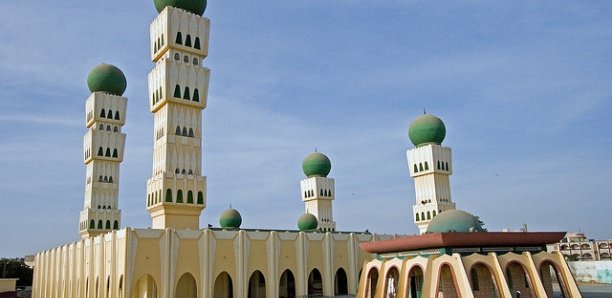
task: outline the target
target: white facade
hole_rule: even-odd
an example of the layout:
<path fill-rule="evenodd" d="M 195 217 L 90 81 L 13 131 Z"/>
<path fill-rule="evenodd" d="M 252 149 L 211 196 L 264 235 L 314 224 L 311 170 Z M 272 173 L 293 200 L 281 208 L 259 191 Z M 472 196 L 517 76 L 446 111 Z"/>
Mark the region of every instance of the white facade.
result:
<path fill-rule="evenodd" d="M 426 144 L 407 151 L 408 164 L 410 175 L 414 180 L 416 197 L 416 202 L 413 206 L 413 218 L 414 222 L 418 227 L 422 235 L 425 232 L 429 223 L 433 217 L 442 212 L 456 209 L 451 197 L 450 184 L 449 178 L 452 173 L 452 157 L 450 148 L 434 144 Z"/>
<path fill-rule="evenodd" d="M 318 220 L 318 228 L 322 231 L 336 231 L 336 224 L 333 218 L 333 203 L 335 192 L 335 181 L 333 178 L 321 177 L 312 177 L 306 178 L 300 181 L 301 194 L 303 202 L 305 203 L 305 213 L 313 214 Z"/>
<path fill-rule="evenodd" d="M 201 174 L 201 145 L 202 141 L 201 128 L 201 112 L 206 106 L 210 70 L 201 66 L 202 60 L 207 56 L 210 23 L 208 19 L 183 10 L 167 6 L 150 25 L 151 49 L 152 60 L 157 64 L 148 76 L 150 109 L 154 116 L 154 144 L 152 177 L 147 182 L 147 210 L 151 213 L 153 229 L 163 229 L 169 227 L 180 229 L 198 229 L 200 212 L 206 207 L 206 177 Z"/>
<path fill-rule="evenodd" d="M 120 163 L 123 159 L 126 135 L 122 131 L 122 127 L 125 123 L 125 119 L 127 103 L 127 98 L 102 92 L 93 92 L 86 102 L 86 126 L 88 130 L 84 138 L 84 162 L 86 166 L 86 184 L 84 198 L 84 209 L 80 212 L 79 229 L 81 237 L 85 238 L 119 229 L 121 212 L 118 208 L 118 191 Z"/>

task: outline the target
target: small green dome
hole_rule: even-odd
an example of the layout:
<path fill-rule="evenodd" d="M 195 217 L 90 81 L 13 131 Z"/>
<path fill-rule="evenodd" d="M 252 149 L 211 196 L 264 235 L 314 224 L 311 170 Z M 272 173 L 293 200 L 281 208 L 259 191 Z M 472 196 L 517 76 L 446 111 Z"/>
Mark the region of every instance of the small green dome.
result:
<path fill-rule="evenodd" d="M 428 114 L 424 114 L 417 117 L 412 123 L 409 129 L 409 135 L 410 139 L 415 146 L 417 146 L 430 143 L 434 143 L 440 145 L 443 141 L 445 137 L 446 133 L 446 129 L 444 124 L 441 119 L 433 115 Z"/>
<path fill-rule="evenodd" d="M 483 228 L 483 224 L 479 218 L 467 212 L 460 210 L 449 210 L 440 213 L 433 218 L 428 225 L 426 233 L 437 233 L 460 232 L 486 232 L 486 229 Z"/>
<path fill-rule="evenodd" d="M 297 224 L 300 231 L 307 231 L 316 230 L 318 227 L 318 219 L 313 215 L 309 213 L 305 213 L 305 214 L 301 216 L 298 220 L 298 224 Z"/>
<path fill-rule="evenodd" d="M 302 167 L 303 171 L 307 177 L 311 177 L 315 176 L 322 177 L 326 177 L 329 173 L 331 169 L 331 163 L 328 157 L 320 152 L 315 152 L 310 154 L 303 160 Z"/>
<path fill-rule="evenodd" d="M 242 222 L 242 218 L 239 212 L 232 208 L 230 208 L 226 210 L 220 215 L 219 223 L 222 228 L 235 229 L 239 228 Z"/>
<path fill-rule="evenodd" d="M 166 6 L 169 6 L 182 9 L 198 15 L 202 16 L 205 11 L 207 4 L 207 0 L 154 0 L 155 8 L 156 6 L 157 11 L 161 13 Z"/>
<path fill-rule="evenodd" d="M 121 96 L 124 92 L 127 86 L 127 82 L 125 77 L 122 71 L 114 65 L 108 64 L 102 64 L 98 65 L 91 70 L 88 76 L 87 81 L 88 86 L 91 92 L 98 92 L 100 91 L 109 93 L 114 95 Z"/>

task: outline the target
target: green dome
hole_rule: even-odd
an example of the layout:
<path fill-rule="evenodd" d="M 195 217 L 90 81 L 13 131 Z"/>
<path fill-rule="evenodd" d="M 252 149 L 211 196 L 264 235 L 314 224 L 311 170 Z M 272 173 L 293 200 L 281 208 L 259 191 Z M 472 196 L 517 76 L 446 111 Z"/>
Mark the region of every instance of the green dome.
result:
<path fill-rule="evenodd" d="M 313 215 L 309 213 L 305 213 L 305 214 L 301 216 L 298 220 L 298 227 L 300 231 L 307 231 L 316 230 L 318 227 L 318 219 Z"/>
<path fill-rule="evenodd" d="M 446 129 L 444 124 L 441 119 L 433 115 L 428 114 L 424 114 L 417 117 L 412 123 L 409 129 L 409 135 L 410 139 L 415 146 L 417 146 L 429 143 L 434 143 L 440 145 L 443 141 L 445 137 L 446 133 Z"/>
<path fill-rule="evenodd" d="M 127 86 L 127 82 L 125 77 L 122 71 L 114 65 L 108 64 L 102 64 L 98 65 L 91 70 L 88 76 L 87 81 L 88 86 L 91 92 L 96 92 L 100 91 L 109 93 L 114 95 L 121 96 L 124 92 Z"/>
<path fill-rule="evenodd" d="M 482 225 L 483 225 L 479 218 L 471 214 L 461 210 L 449 210 L 440 213 L 433 218 L 428 225 L 426 233 L 437 233 L 460 232 L 486 232 Z"/>
<path fill-rule="evenodd" d="M 198 15 L 202 16 L 205 11 L 207 4 L 207 0 L 154 0 L 155 8 L 156 6 L 157 11 L 161 13 L 166 6 L 169 6 L 182 9 Z"/>
<path fill-rule="evenodd" d="M 219 222 L 221 227 L 224 228 L 228 228 L 230 229 L 235 228 L 235 229 L 239 228 L 242 222 L 242 218 L 240 214 L 237 210 L 230 208 L 226 210 L 220 215 L 220 217 Z"/>
<path fill-rule="evenodd" d="M 306 176 L 310 177 L 317 176 L 322 177 L 326 177 L 329 173 L 331 169 L 331 163 L 328 157 L 320 152 L 315 152 L 310 154 L 303 160 L 302 167 L 303 171 Z"/>

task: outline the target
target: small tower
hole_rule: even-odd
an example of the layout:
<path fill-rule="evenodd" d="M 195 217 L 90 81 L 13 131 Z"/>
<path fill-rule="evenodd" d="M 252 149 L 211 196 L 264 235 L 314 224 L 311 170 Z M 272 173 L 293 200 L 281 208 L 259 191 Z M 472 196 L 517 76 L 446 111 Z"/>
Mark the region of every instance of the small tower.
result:
<path fill-rule="evenodd" d="M 124 155 L 124 148 L 126 136 L 122 131 L 126 114 L 127 98 L 121 96 L 126 88 L 127 84 L 124 74 L 117 67 L 107 64 L 102 64 L 97 66 L 90 72 L 87 80 L 89 88 L 92 93 L 86 102 L 86 126 L 88 130 L 84 138 L 84 162 L 86 166 L 86 183 L 84 199 L 84 208 L 80 213 L 79 231 L 82 238 L 92 237 L 101 234 L 120 228 L 121 212 L 118 208 L 119 169 Z"/>
<path fill-rule="evenodd" d="M 181 1 L 177 0 L 154 0 L 159 14 L 150 26 L 150 41 L 152 61 L 157 64 L 148 76 L 150 112 L 154 113 L 154 143 L 152 176 L 147 183 L 146 207 L 152 218 L 152 228 L 157 229 L 173 228 L 178 229 L 199 229 L 199 217 L 206 204 L 206 177 L 202 175 L 202 136 L 201 132 L 202 118 L 202 111 L 206 106 L 210 69 L 201 66 L 208 53 L 208 47 L 210 20 L 202 16 L 206 7 L 206 0 Z"/>
<path fill-rule="evenodd" d="M 305 213 L 314 215 L 318 220 L 318 228 L 323 231 L 335 231 L 337 225 L 333 220 L 333 209 L 332 204 L 334 199 L 335 189 L 335 179 L 327 177 L 331 169 L 331 163 L 328 157 L 322 153 L 314 152 L 305 158 L 302 165 L 303 170 L 307 178 L 300 181 L 301 193 L 302 199 L 305 203 Z"/>
<path fill-rule="evenodd" d="M 442 212 L 455 209 L 455 205 L 452 201 L 451 196 L 449 176 L 452 174 L 452 169 L 451 148 L 441 146 L 446 134 L 445 126 L 441 119 L 433 115 L 424 114 L 416 118 L 411 125 L 409 129 L 409 138 L 416 147 L 408 150 L 407 153 L 408 165 L 411 177 L 414 179 L 416 198 L 416 202 L 413 208 L 413 218 L 414 222 L 418 227 L 421 234 L 425 232 L 429 223 L 433 217 Z"/>

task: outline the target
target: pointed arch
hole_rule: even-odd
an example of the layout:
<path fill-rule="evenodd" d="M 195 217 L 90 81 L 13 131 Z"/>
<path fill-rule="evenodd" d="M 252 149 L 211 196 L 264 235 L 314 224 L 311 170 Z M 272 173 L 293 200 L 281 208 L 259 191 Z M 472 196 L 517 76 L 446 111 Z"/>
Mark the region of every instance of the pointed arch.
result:
<path fill-rule="evenodd" d="M 200 41 L 199 37 L 195 37 L 194 46 L 194 48 L 200 50 L 201 48 Z"/>
<path fill-rule="evenodd" d="M 279 281 L 279 290 L 278 294 L 280 298 L 283 298 L 296 297 L 296 293 L 295 280 L 294 276 L 290 269 L 286 269 L 282 274 Z"/>
<path fill-rule="evenodd" d="M 175 41 L 176 44 L 182 45 L 183 43 L 182 33 L 181 32 L 177 32 L 176 38 Z"/>
<path fill-rule="evenodd" d="M 120 120 L 119 111 L 116 111 L 114 115 L 114 119 L 116 120 Z"/>
<path fill-rule="evenodd" d="M 189 273 L 184 273 L 178 281 L 176 286 L 175 293 L 175 297 L 188 298 L 197 298 L 197 284 L 195 278 Z"/>
<path fill-rule="evenodd" d="M 429 211 L 427 211 L 427 220 L 430 220 L 431 218 L 431 212 Z"/>
<path fill-rule="evenodd" d="M 190 91 L 189 87 L 185 87 L 185 90 L 183 95 L 183 99 L 188 100 L 190 99 Z"/>
<path fill-rule="evenodd" d="M 415 219 L 416 222 L 420 221 L 420 218 L 419 213 L 416 213 L 416 221 Z"/>
<path fill-rule="evenodd" d="M 335 275 L 334 280 L 334 295 L 348 295 L 348 280 L 346 272 L 343 268 L 338 268 Z"/>
<path fill-rule="evenodd" d="M 309 275 L 308 282 L 308 295 L 322 295 L 323 293 L 323 285 L 322 278 L 321 274 L 318 269 L 314 268 L 310 273 Z"/>
<path fill-rule="evenodd" d="M 200 101 L 199 92 L 200 91 L 196 88 L 194 88 L 193 101 L 198 102 Z M 196 64 L 195 62 L 194 64 Z"/>
<path fill-rule="evenodd" d="M 103 148 L 101 147 L 99 147 L 97 154 L 99 156 L 103 156 Z"/>
<path fill-rule="evenodd" d="M 105 229 L 110 230 L 111 228 L 111 221 L 109 220 L 106 221 Z"/>
<path fill-rule="evenodd" d="M 103 222 L 104 221 L 100 220 L 98 222 L 98 229 L 103 229 Z"/>
<path fill-rule="evenodd" d="M 187 194 L 187 203 L 192 204 L 193 204 L 193 193 L 190 189 Z"/>
<path fill-rule="evenodd" d="M 181 127 L 179 126 L 178 125 L 175 131 L 175 135 L 181 135 Z"/>
<path fill-rule="evenodd" d="M 109 147 L 107 147 L 105 153 L 105 157 L 111 157 L 111 152 Z"/>
<path fill-rule="evenodd" d="M 414 164 L 414 167 L 413 172 L 416 173 L 418 172 L 418 168 L 416 164 Z"/>
<path fill-rule="evenodd" d="M 113 111 L 109 109 L 107 114 L 106 118 L 113 119 Z"/>
<path fill-rule="evenodd" d="M 115 220 L 113 224 L 113 229 L 117 230 L 119 229 L 119 225 L 118 220 Z"/>
<path fill-rule="evenodd" d="M 458 294 L 457 286 L 455 283 L 455 278 L 449 265 L 445 264 L 441 266 L 440 271 L 438 278 L 438 295 L 443 296 L 439 294 L 442 293 L 444 297 L 459 297 Z"/>
<path fill-rule="evenodd" d="M 553 290 L 553 281 L 557 281 L 562 297 L 571 297 L 571 294 L 569 290 L 568 285 L 564 277 L 560 272 L 556 264 L 548 260 L 541 263 L 539 272 L 541 280 L 548 297 L 554 297 Z"/>
<path fill-rule="evenodd" d="M 197 204 L 203 205 L 204 203 L 203 192 L 201 191 L 198 192 L 197 200 Z"/>
<path fill-rule="evenodd" d="M 173 97 L 176 98 L 181 98 L 181 89 L 179 85 L 177 84 L 176 83 L 174 92 Z"/>
<path fill-rule="evenodd" d="M 385 275 L 384 293 L 383 297 L 397 297 L 398 292 L 399 288 L 399 282 L 400 274 L 398 268 L 394 266 L 387 271 L 386 277 Z"/>
<path fill-rule="evenodd" d="M 149 274 L 145 274 L 135 281 L 132 287 L 133 291 L 133 297 L 146 297 L 157 298 L 158 296 L 157 288 L 155 279 Z"/>
<path fill-rule="evenodd" d="M 224 271 L 219 274 L 215 280 L 213 291 L 213 297 L 218 298 L 233 298 L 233 285 L 231 277 L 227 272 Z"/>
<path fill-rule="evenodd" d="M 376 286 L 378 282 L 378 278 L 379 274 L 377 268 L 373 267 L 368 271 L 366 281 L 366 292 L 365 290 L 366 297 L 371 298 L 375 297 L 376 291 Z"/>
<path fill-rule="evenodd" d="M 181 135 L 184 136 L 188 136 L 187 128 L 185 126 L 184 128 L 183 126 Z"/>
<path fill-rule="evenodd" d="M 89 229 L 95 229 L 95 220 L 92 219 L 90 222 Z"/>
<path fill-rule="evenodd" d="M 265 298 L 266 296 L 266 285 L 265 278 L 261 271 L 257 270 L 253 272 L 249 280 L 248 293 L 248 297 L 251 298 Z"/>
<path fill-rule="evenodd" d="M 100 112 L 100 113 L 99 117 L 104 118 L 106 117 L 106 112 L 104 108 L 102 108 Z"/>
<path fill-rule="evenodd" d="M 177 193 L 177 196 L 176 203 L 183 203 L 183 195 L 182 190 L 179 189 Z"/>
<path fill-rule="evenodd" d="M 476 263 L 471 267 L 469 276 L 472 290 L 475 298 L 486 298 L 495 295 L 495 297 L 502 297 L 494 275 L 492 270 L 488 266 L 483 263 Z"/>
<path fill-rule="evenodd" d="M 173 202 L 172 197 L 172 191 L 169 187 L 166 192 L 166 196 L 165 201 L 166 202 L 172 203 Z"/>
<path fill-rule="evenodd" d="M 193 128 L 189 128 L 189 131 L 188 136 L 193 138 L 194 137 L 194 133 Z"/>
<path fill-rule="evenodd" d="M 118 158 L 118 151 L 115 147 L 115 149 L 113 149 L 113 152 L 112 157 L 117 158 Z"/>
<path fill-rule="evenodd" d="M 191 38 L 190 34 L 187 34 L 185 40 L 185 46 L 190 47 L 192 46 Z"/>
<path fill-rule="evenodd" d="M 524 295 L 521 297 L 536 297 L 532 287 L 530 279 L 525 267 L 521 264 L 517 262 L 510 262 L 506 267 L 506 273 L 508 285 L 511 293 L 515 293 L 519 291 Z"/>

